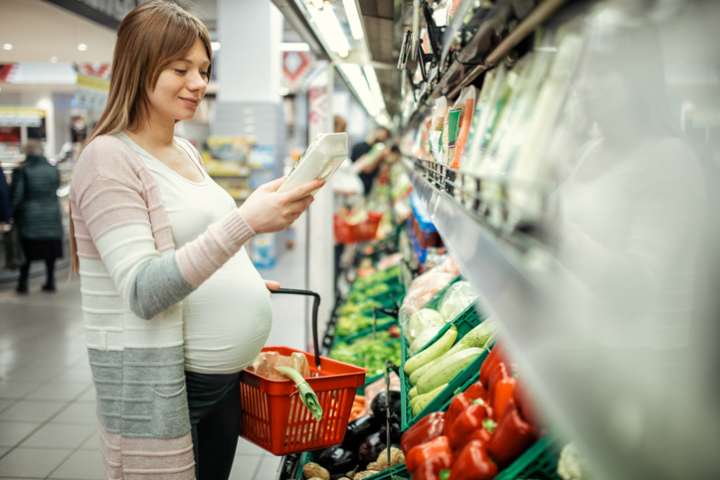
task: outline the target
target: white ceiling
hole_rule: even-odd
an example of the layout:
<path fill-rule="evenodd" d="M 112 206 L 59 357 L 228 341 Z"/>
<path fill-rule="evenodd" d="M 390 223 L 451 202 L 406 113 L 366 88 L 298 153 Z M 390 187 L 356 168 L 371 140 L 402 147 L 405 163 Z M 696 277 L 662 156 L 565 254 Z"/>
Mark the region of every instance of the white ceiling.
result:
<path fill-rule="evenodd" d="M 54 55 L 61 62 L 111 62 L 115 38 L 115 32 L 61 8 L 40 0 L 0 0 L 0 63 L 24 61 L 33 61 L 48 62 Z M 88 45 L 85 52 L 78 51 L 77 46 L 80 42 Z M 14 45 L 12 51 L 6 51 L 1 46 L 6 43 Z"/>

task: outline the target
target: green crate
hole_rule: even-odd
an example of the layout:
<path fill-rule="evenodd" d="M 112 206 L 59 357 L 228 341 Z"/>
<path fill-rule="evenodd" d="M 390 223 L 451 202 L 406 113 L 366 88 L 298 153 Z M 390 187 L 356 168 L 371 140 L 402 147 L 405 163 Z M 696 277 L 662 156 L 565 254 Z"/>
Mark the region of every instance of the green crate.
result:
<path fill-rule="evenodd" d="M 405 465 L 396 465 L 368 478 L 367 480 L 385 480 L 402 479 L 407 480 L 411 478 L 410 474 L 408 473 Z"/>
<path fill-rule="evenodd" d="M 510 465 L 496 476 L 494 480 L 535 480 L 539 479 L 558 480 L 561 479 L 557 473 L 558 453 L 556 447 L 547 437 L 543 437 L 527 450 Z"/>
<path fill-rule="evenodd" d="M 368 478 L 367 480 L 410 480 L 410 475 L 407 471 L 405 464 L 401 465 L 396 465 Z M 302 470 L 304 465 L 312 460 L 312 453 L 308 452 L 303 452 L 298 461 L 294 476 L 295 480 L 304 480 L 304 476 Z"/>
<path fill-rule="evenodd" d="M 409 391 L 411 387 L 407 376 L 401 370 L 401 429 L 405 431 L 423 417 L 433 412 L 440 411 L 447 407 L 449 403 L 457 391 L 477 380 L 479 376 L 480 367 L 488 353 L 487 348 L 479 358 L 474 361 L 452 380 L 443 391 L 434 398 L 426 408 L 417 415 L 413 415 L 410 406 Z M 401 366 L 404 370 L 404 359 Z M 403 344 L 407 343 L 403 339 Z"/>

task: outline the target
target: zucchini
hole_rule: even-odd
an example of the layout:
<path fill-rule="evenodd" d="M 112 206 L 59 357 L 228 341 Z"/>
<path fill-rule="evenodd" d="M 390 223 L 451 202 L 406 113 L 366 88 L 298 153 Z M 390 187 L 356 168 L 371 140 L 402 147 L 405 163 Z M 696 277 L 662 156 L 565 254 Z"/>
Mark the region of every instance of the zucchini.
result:
<path fill-rule="evenodd" d="M 429 392 L 422 395 L 416 396 L 414 407 L 411 404 L 413 415 L 416 415 L 422 412 L 447 386 L 447 382 L 446 384 L 441 385 Z"/>
<path fill-rule="evenodd" d="M 418 392 L 422 394 L 432 391 L 440 385 L 448 383 L 458 375 L 463 370 L 483 353 L 483 349 L 477 348 L 469 348 L 444 357 L 438 361 L 433 363 L 429 369 L 421 376 L 417 383 Z"/>
<path fill-rule="evenodd" d="M 408 379 L 412 385 L 416 385 L 418 380 L 423 374 L 434 362 L 429 362 L 431 363 L 427 363 L 413 372 Z M 439 361 L 440 359 L 444 357 L 444 355 L 435 360 L 435 362 Z"/>
<path fill-rule="evenodd" d="M 456 343 L 445 355 L 450 355 L 462 350 L 473 347 L 478 348 L 483 348 L 490 339 L 494 333 L 494 326 L 490 320 L 485 320 L 471 330 Z"/>
<path fill-rule="evenodd" d="M 429 347 L 413 356 L 405 363 L 405 372 L 409 375 L 418 368 L 432 361 L 446 353 L 452 346 L 457 336 L 457 329 L 453 326 L 440 337 L 440 338 Z"/>
<path fill-rule="evenodd" d="M 409 392 L 409 398 L 411 399 L 415 398 L 418 394 L 417 389 L 417 387 L 413 387 Z"/>

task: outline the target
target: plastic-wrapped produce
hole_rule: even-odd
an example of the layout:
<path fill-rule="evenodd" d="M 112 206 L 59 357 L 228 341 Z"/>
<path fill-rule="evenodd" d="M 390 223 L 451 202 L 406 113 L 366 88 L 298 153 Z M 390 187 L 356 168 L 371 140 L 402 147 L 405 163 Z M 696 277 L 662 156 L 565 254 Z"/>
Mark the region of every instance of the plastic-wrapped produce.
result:
<path fill-rule="evenodd" d="M 456 274 L 443 271 L 439 266 L 417 277 L 411 284 L 400 309 L 400 322 L 404 329 L 407 329 L 407 325 L 411 316 L 419 310 L 440 290 L 449 284 L 455 278 Z"/>
<path fill-rule="evenodd" d="M 468 281 L 461 281 L 452 285 L 446 292 L 440 303 L 439 310 L 440 314 L 446 322 L 452 320 L 468 306 L 477 301 L 478 296 Z"/>
<path fill-rule="evenodd" d="M 409 342 L 413 343 L 415 339 L 421 336 L 426 336 L 428 331 L 435 331 L 436 334 L 445 323 L 445 321 L 438 311 L 428 308 L 424 308 L 411 315 L 407 323 L 407 328 L 405 328 L 405 334 Z"/>

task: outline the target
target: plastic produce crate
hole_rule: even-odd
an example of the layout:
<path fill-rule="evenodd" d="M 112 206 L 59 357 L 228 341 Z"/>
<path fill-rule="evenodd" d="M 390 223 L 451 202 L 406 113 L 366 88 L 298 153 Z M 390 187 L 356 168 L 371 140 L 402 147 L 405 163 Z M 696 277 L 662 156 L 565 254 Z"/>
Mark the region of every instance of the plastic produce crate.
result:
<path fill-rule="evenodd" d="M 368 478 L 367 480 L 410 480 L 411 478 L 410 474 L 408 473 L 405 465 L 396 465 Z M 304 465 L 313 460 L 313 456 L 312 453 L 306 452 L 301 455 L 297 465 L 294 477 L 295 480 L 304 480 L 303 469 Z"/>
<path fill-rule="evenodd" d="M 538 480 L 542 479 L 561 480 L 557 473 L 558 453 L 554 445 L 547 437 L 543 437 L 527 450 L 510 465 L 496 476 L 494 480 Z"/>

